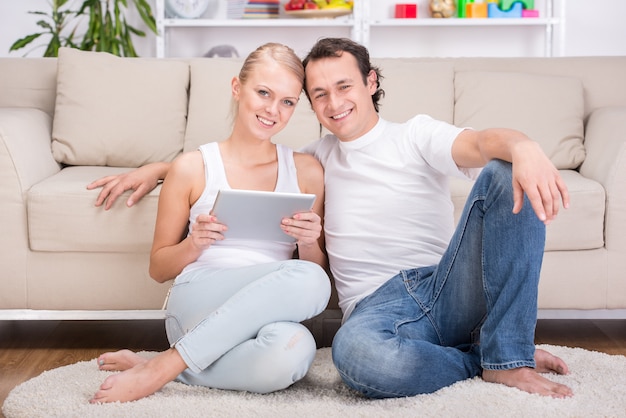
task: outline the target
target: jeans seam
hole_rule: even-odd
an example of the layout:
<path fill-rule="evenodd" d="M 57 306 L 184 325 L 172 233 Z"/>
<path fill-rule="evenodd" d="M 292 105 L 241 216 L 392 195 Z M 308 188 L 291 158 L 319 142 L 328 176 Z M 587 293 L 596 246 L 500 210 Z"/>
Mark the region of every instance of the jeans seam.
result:
<path fill-rule="evenodd" d="M 343 371 L 337 367 L 337 370 L 341 377 L 344 382 L 351 388 L 361 393 L 365 392 L 363 389 L 376 392 L 376 397 L 381 398 L 380 394 L 384 394 L 384 397 L 400 397 L 413 396 L 408 394 L 386 391 L 364 384 L 358 383 L 349 376 Z"/>
<path fill-rule="evenodd" d="M 502 363 L 481 363 L 481 367 L 486 370 L 508 370 L 526 367 L 533 368 L 537 367 L 535 361 L 530 361 L 516 360 L 518 361 L 513 361 Z"/>

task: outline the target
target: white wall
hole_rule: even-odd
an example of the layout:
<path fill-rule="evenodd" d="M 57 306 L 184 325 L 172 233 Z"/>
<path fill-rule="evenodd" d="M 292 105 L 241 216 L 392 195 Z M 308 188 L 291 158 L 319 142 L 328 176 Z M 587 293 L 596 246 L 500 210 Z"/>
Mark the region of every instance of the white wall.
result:
<path fill-rule="evenodd" d="M 564 55 L 571 56 L 600 55 L 626 55 L 626 26 L 623 22 L 626 18 L 626 0 L 562 0 L 566 2 L 567 17 L 566 24 L 566 45 Z"/>
<path fill-rule="evenodd" d="M 390 28 L 373 28 L 369 47 L 373 56 L 537 56 L 543 53 L 543 28 Z M 626 55 L 626 25 L 622 24 L 626 16 L 626 0 L 561 0 L 566 2 L 564 50 L 555 50 L 555 55 L 574 56 L 597 55 Z M 171 46 L 167 55 L 182 56 L 201 55 L 217 44 L 230 43 L 237 45 L 241 55 L 247 54 L 255 46 L 268 41 L 277 41 L 289 44 L 300 54 L 304 54 L 312 43 L 320 36 L 351 36 L 347 28 L 326 28 L 321 31 L 313 29 L 268 28 L 255 29 L 252 36 L 244 28 L 214 29 L 175 29 L 169 36 Z M 29 52 L 28 56 L 41 56 L 44 48 L 34 49 L 30 48 L 9 52 L 10 45 L 16 40 L 28 34 L 39 31 L 36 21 L 42 17 L 26 13 L 32 10 L 48 10 L 48 0 L 0 0 L 0 57 L 19 57 Z M 156 56 L 154 35 L 149 34 L 147 38 L 134 38 L 140 56 Z M 390 14 L 395 0 L 373 0 L 376 14 Z M 416 0 L 419 6 L 419 15 L 427 15 L 427 0 Z M 136 26 L 143 26 L 139 17 L 133 14 L 129 18 Z M 538 9 L 545 7 L 545 0 L 535 0 Z"/>

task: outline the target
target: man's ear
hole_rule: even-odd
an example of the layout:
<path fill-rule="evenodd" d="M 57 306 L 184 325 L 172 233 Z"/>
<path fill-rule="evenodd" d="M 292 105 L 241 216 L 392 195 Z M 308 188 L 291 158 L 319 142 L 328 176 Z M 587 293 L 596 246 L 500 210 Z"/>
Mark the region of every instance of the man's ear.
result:
<path fill-rule="evenodd" d="M 377 88 L 377 75 L 375 71 L 374 70 L 370 70 L 367 77 L 367 81 L 368 87 L 370 91 L 370 94 L 374 94 L 376 92 Z"/>

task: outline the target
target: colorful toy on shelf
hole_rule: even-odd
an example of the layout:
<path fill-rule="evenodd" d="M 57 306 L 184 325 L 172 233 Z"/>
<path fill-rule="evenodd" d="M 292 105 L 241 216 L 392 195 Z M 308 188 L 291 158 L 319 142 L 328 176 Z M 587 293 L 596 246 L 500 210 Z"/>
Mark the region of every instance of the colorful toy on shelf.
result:
<path fill-rule="evenodd" d="M 487 3 L 470 3 L 466 5 L 466 18 L 488 18 L 488 12 Z"/>
<path fill-rule="evenodd" d="M 511 8 L 507 10 L 503 10 L 495 3 L 488 3 L 488 18 L 522 18 L 522 2 L 515 2 Z"/>
<path fill-rule="evenodd" d="M 499 0 L 492 0 L 480 1 L 476 2 L 473 0 L 458 0 L 457 9 L 457 17 L 462 18 L 469 17 L 467 18 L 487 17 L 487 12 L 486 3 L 498 3 Z M 483 14 L 483 8 L 484 10 L 484 17 Z"/>
<path fill-rule="evenodd" d="M 457 3 L 457 16 L 460 18 L 465 18 L 466 16 L 466 5 L 473 3 L 473 0 L 458 0 Z"/>
<path fill-rule="evenodd" d="M 416 3 L 410 4 L 401 4 L 395 4 L 395 18 L 417 18 L 418 12 L 418 7 Z"/>
<path fill-rule="evenodd" d="M 431 13 L 431 17 L 436 18 L 449 18 L 454 16 L 456 12 L 456 7 L 455 0 L 429 0 L 429 8 Z"/>
<path fill-rule="evenodd" d="M 506 11 L 510 10 L 516 2 L 517 3 L 522 3 L 522 5 L 523 9 L 530 10 L 534 9 L 534 0 L 500 0 L 499 2 L 499 6 L 501 10 Z"/>
<path fill-rule="evenodd" d="M 457 5 L 457 14 L 459 18 L 523 18 L 535 18 L 539 16 L 539 11 L 534 9 L 534 0 L 488 0 L 484 1 L 466 0 L 458 0 Z"/>
<path fill-rule="evenodd" d="M 538 18 L 539 16 L 539 12 L 538 10 L 530 9 L 523 9 L 522 12 L 522 17 L 525 18 Z"/>

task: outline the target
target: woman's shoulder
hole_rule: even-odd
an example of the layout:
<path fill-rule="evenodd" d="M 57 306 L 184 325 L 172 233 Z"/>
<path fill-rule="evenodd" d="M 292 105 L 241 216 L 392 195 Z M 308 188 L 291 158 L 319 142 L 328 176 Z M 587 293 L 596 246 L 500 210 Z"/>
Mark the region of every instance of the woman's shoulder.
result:
<path fill-rule="evenodd" d="M 302 192 L 309 193 L 314 193 L 320 196 L 323 194 L 324 184 L 324 171 L 322 166 L 318 160 L 312 155 L 298 152 L 294 152 L 294 160 L 296 167 L 299 187 Z"/>
<path fill-rule="evenodd" d="M 324 172 L 321 164 L 313 155 L 305 153 L 294 151 L 293 154 L 295 164 L 298 169 L 313 170 Z"/>
<path fill-rule="evenodd" d="M 203 170 L 203 161 L 201 152 L 199 150 L 195 150 L 182 153 L 175 158 L 170 169 L 170 172 L 174 172 L 181 175 L 190 174 L 196 174 L 198 169 Z"/>

